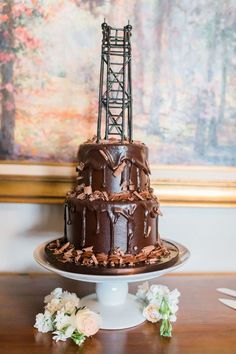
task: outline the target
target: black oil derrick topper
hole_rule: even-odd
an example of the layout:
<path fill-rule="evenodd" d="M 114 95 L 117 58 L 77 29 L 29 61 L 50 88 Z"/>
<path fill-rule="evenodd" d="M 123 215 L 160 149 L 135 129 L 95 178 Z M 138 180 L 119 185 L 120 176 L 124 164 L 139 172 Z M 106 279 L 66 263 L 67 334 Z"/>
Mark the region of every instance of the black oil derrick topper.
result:
<path fill-rule="evenodd" d="M 105 21 L 101 24 L 103 37 L 102 39 L 101 58 L 99 94 L 98 120 L 97 125 L 97 142 L 99 143 L 101 139 L 101 130 L 104 119 L 105 121 L 105 135 L 104 139 L 108 140 L 110 136 L 119 136 L 121 141 L 127 140 L 132 141 L 132 97 L 131 74 L 131 44 L 130 40 L 132 27 L 129 23 L 122 28 L 115 28 L 108 25 Z"/>

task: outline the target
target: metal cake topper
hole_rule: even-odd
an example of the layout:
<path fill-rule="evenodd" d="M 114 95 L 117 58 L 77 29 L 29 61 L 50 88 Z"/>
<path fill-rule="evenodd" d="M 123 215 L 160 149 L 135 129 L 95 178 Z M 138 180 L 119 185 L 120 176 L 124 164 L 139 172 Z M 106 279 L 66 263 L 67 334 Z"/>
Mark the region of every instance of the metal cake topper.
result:
<path fill-rule="evenodd" d="M 101 139 L 102 120 L 105 119 L 105 140 L 108 140 L 110 136 L 114 135 L 119 136 L 121 141 L 127 140 L 131 142 L 133 138 L 132 135 L 132 97 L 131 74 L 131 44 L 130 40 L 132 27 L 129 23 L 122 28 L 115 28 L 108 25 L 105 21 L 101 24 L 103 37 L 102 39 L 101 58 L 99 94 L 98 120 L 97 127 L 97 142 L 99 143 Z"/>

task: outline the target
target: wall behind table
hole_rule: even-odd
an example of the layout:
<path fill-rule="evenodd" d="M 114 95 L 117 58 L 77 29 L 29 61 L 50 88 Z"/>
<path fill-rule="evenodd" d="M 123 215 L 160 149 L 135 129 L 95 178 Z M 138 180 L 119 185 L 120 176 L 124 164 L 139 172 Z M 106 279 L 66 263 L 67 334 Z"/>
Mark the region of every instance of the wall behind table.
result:
<path fill-rule="evenodd" d="M 187 246 L 191 252 L 191 259 L 178 271 L 187 272 L 229 272 L 236 271 L 236 208 L 163 207 L 162 208 L 163 216 L 160 221 L 160 228 L 162 237 L 169 238 L 180 242 Z M 53 239 L 63 234 L 63 205 L 57 205 L 19 204 L 3 203 L 0 206 L 0 223 L 1 227 L 0 248 L 0 271 L 5 272 L 28 272 L 32 271 L 41 272 L 44 270 L 35 263 L 32 255 L 35 248 L 41 243 L 48 240 Z"/>

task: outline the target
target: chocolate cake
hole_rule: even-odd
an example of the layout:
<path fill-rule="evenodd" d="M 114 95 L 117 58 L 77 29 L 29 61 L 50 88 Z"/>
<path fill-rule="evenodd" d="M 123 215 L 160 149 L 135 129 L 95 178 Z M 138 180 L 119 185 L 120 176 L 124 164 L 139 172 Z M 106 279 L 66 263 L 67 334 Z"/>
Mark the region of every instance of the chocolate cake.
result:
<path fill-rule="evenodd" d="M 131 26 L 128 25 L 121 29 L 113 28 L 105 23 L 102 24 L 103 33 L 100 84 L 98 126 L 97 136 L 80 145 L 78 153 L 77 180 L 73 189 L 67 194 L 64 209 L 64 237 L 49 243 L 45 248 L 47 260 L 62 270 L 80 273 L 101 274 L 128 274 L 153 271 L 170 266 L 178 260 L 178 250 L 176 246 L 168 242 L 161 241 L 158 228 L 158 219 L 161 214 L 159 202 L 150 185 L 150 169 L 148 163 L 148 149 L 143 143 L 132 140 L 132 107 L 131 84 L 131 48 L 130 44 Z M 105 137 L 101 140 L 102 114 L 104 108 L 106 113 Z M 104 65 L 106 65 L 106 86 L 104 91 Z"/>

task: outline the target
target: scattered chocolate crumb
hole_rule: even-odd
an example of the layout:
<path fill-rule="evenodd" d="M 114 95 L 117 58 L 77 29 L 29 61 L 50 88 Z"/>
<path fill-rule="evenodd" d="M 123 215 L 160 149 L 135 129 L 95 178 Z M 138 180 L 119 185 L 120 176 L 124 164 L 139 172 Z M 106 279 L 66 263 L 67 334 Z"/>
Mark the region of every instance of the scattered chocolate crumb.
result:
<path fill-rule="evenodd" d="M 104 253 L 99 253 L 95 254 L 93 250 L 93 246 L 83 248 L 82 250 L 78 249 L 75 249 L 74 245 L 69 242 L 62 244 L 59 239 L 48 244 L 47 248 L 57 257 L 57 260 L 63 263 L 73 263 L 90 267 L 93 266 L 99 266 L 124 267 L 125 265 L 129 267 L 134 267 L 136 263 L 144 262 L 147 264 L 151 264 L 155 263 L 159 261 L 161 257 L 166 257 L 170 254 L 168 250 L 163 246 L 159 244 L 155 247 L 154 245 L 150 245 L 145 247 L 137 254 L 126 253 L 119 248 L 116 248 L 113 253 L 109 255 Z M 135 251 L 137 251 L 139 247 L 134 246 Z"/>
<path fill-rule="evenodd" d="M 133 194 L 139 198 L 141 200 L 146 200 L 140 195 L 142 194 L 140 194 L 136 191 L 134 191 Z"/>

